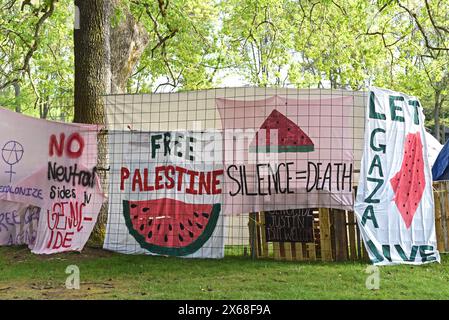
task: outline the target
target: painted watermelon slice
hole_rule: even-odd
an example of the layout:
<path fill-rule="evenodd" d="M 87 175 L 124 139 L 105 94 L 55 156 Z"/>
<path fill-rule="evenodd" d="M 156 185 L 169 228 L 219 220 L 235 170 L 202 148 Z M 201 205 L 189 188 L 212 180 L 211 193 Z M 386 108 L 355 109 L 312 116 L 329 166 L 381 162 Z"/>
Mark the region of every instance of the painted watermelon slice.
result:
<path fill-rule="evenodd" d="M 167 198 L 162 199 L 141 201 L 123 201 L 123 209 L 126 224 L 131 234 L 142 247 L 153 253 L 164 255 L 178 256 L 182 256 L 194 253 L 203 246 L 210 237 L 215 229 L 221 209 L 221 204 L 192 204 Z"/>
<path fill-rule="evenodd" d="M 304 132 L 299 126 L 275 109 L 274 109 L 268 117 L 266 118 L 249 147 L 250 152 L 268 153 L 279 152 L 277 153 L 296 152 L 310 152 L 314 151 L 314 144 L 310 138 Z M 272 139 L 276 141 L 271 141 Z"/>

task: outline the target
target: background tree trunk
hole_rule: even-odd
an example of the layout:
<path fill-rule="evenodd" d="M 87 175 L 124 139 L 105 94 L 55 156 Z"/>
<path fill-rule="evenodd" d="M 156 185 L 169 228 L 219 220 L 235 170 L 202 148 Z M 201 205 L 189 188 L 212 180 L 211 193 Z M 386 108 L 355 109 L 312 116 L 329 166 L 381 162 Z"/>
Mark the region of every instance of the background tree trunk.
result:
<path fill-rule="evenodd" d="M 79 28 L 74 30 L 75 81 L 74 88 L 74 121 L 79 123 L 100 124 L 105 124 L 104 101 L 102 95 L 107 94 L 110 86 L 109 21 L 109 0 L 75 0 L 75 6 L 77 6 L 79 11 Z M 100 169 L 106 168 L 107 162 L 107 141 L 105 135 L 99 135 L 98 140 L 98 173 L 103 186 L 103 190 L 107 195 L 107 178 L 106 171 Z M 99 215 L 98 220 L 90 240 L 90 244 L 101 245 L 105 230 L 104 227 L 107 217 L 107 206 L 103 205 Z"/>
<path fill-rule="evenodd" d="M 114 29 L 110 26 L 111 16 L 120 4 L 120 0 L 75 0 L 75 4 L 78 8 L 79 18 L 79 24 L 74 31 L 75 79 L 75 114 L 74 121 L 80 123 L 105 124 L 104 95 L 111 93 L 121 93 L 125 92 L 127 80 L 131 75 L 135 66 L 139 61 L 149 39 L 144 27 L 139 25 L 126 7 L 120 9 L 125 10 L 124 17 Z M 101 133 L 98 138 L 98 172 L 103 188 L 104 193 L 108 195 L 108 172 L 104 169 L 108 168 L 107 149 L 107 135 Z M 106 202 L 101 209 L 98 219 L 89 243 L 93 245 L 102 245 L 104 238 L 108 207 Z"/>
<path fill-rule="evenodd" d="M 149 36 L 143 25 L 139 24 L 131 13 L 127 7 L 120 7 L 120 0 L 112 0 L 113 9 L 124 10 L 122 19 L 115 27 L 110 29 L 110 48 L 111 88 L 111 94 L 126 93 L 127 84 L 128 80 L 131 76 L 143 53 L 149 42 Z"/>
<path fill-rule="evenodd" d="M 434 119 L 434 135 L 436 139 L 440 142 L 442 142 L 440 130 L 440 118 L 439 120 L 440 114 L 441 105 L 440 96 L 441 94 L 439 90 L 436 90 L 435 92 L 434 109 L 433 115 Z"/>
<path fill-rule="evenodd" d="M 20 113 L 22 113 L 22 111 L 19 99 L 20 94 L 21 90 L 20 89 L 20 85 L 18 82 L 14 82 L 13 84 L 15 97 L 15 102 L 14 100 L 15 108 L 15 112 Z"/>
<path fill-rule="evenodd" d="M 108 92 L 108 71 L 109 61 L 107 44 L 108 28 L 107 20 L 108 16 L 107 9 L 109 0 L 75 0 L 75 4 L 79 9 L 79 29 L 74 30 L 75 81 L 74 92 L 75 122 L 104 124 L 104 106 L 102 96 Z"/>

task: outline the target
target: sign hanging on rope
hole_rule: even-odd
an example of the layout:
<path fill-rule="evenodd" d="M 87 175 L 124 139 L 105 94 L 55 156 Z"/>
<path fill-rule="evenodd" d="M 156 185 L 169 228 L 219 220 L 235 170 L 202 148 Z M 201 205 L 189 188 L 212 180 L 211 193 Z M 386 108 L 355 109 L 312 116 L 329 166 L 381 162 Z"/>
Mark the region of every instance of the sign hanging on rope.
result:
<path fill-rule="evenodd" d="M 435 232 L 434 203 L 432 189 L 432 177 L 428 159 L 423 110 L 417 99 L 398 92 L 372 87 L 367 101 L 366 118 L 365 144 L 357 195 L 355 206 L 355 211 L 364 242 L 372 262 L 377 265 L 403 264 L 419 264 L 440 261 Z"/>

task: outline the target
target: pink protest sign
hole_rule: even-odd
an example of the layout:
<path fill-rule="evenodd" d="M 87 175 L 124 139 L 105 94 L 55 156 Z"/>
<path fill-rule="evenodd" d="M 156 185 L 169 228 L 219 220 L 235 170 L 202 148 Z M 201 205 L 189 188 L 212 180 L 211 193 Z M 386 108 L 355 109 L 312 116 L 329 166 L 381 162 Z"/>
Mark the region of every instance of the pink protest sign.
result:
<path fill-rule="evenodd" d="M 275 95 L 267 99 L 255 100 L 237 100 L 218 98 L 216 102 L 222 120 L 224 144 L 225 186 L 224 214 L 235 214 L 249 212 L 279 210 L 302 208 L 337 208 L 351 211 L 353 207 L 352 185 L 353 163 L 353 127 L 352 120 L 353 96 L 332 96 L 325 98 L 291 99 Z"/>
<path fill-rule="evenodd" d="M 70 124 L 37 119 L 12 112 L 4 109 L 0 109 L 0 129 L 1 133 L 0 144 L 1 151 L 0 166 L 0 209 L 10 216 L 8 227 L 0 229 L 0 244 L 10 244 L 27 243 L 34 253 L 51 253 L 74 250 L 81 251 L 87 241 L 94 226 L 104 198 L 96 173 L 97 153 L 97 133 L 100 128 L 96 125 Z M 24 233 L 17 229 L 24 228 L 31 229 L 27 232 L 33 235 L 23 240 L 16 236 Z M 39 209 L 30 221 L 26 211 L 29 206 Z M 0 226 L 5 226 L 6 219 L 3 225 L 0 220 Z M 15 242 L 9 239 L 16 237 Z"/>

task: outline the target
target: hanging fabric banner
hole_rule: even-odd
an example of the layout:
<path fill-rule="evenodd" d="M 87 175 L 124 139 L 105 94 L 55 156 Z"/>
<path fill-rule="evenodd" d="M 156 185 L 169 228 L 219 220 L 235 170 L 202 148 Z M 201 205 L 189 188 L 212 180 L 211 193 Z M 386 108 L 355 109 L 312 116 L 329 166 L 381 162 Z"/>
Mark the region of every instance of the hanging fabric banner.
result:
<path fill-rule="evenodd" d="M 222 258 L 224 254 L 224 240 L 222 206 L 223 170 L 221 151 L 221 134 L 214 132 L 173 131 L 169 132 L 132 132 L 110 131 L 109 136 L 110 171 L 109 198 L 109 209 L 107 229 L 104 245 L 105 249 L 131 254 L 151 254 L 198 258 Z"/>
<path fill-rule="evenodd" d="M 417 99 L 398 92 L 372 87 L 370 90 L 367 103 L 366 118 L 365 143 L 355 208 L 358 223 L 371 260 L 375 265 L 403 264 L 419 264 L 440 261 L 435 232 L 434 205 L 432 189 L 432 179 L 427 148 L 423 110 Z"/>
<path fill-rule="evenodd" d="M 27 244 L 33 253 L 53 253 L 67 251 L 81 251 L 91 234 L 104 199 L 96 172 L 97 156 L 97 133 L 100 128 L 96 125 L 72 124 L 43 120 L 26 116 L 4 109 L 0 109 L 0 152 L 0 245 Z"/>
<path fill-rule="evenodd" d="M 275 95 L 266 99 L 253 100 L 216 98 L 222 122 L 224 139 L 225 184 L 224 210 L 225 214 L 306 208 L 334 208 L 352 211 L 353 205 L 353 108 L 354 102 L 352 96 L 343 96 L 336 94 L 325 97 L 297 99 Z"/>

